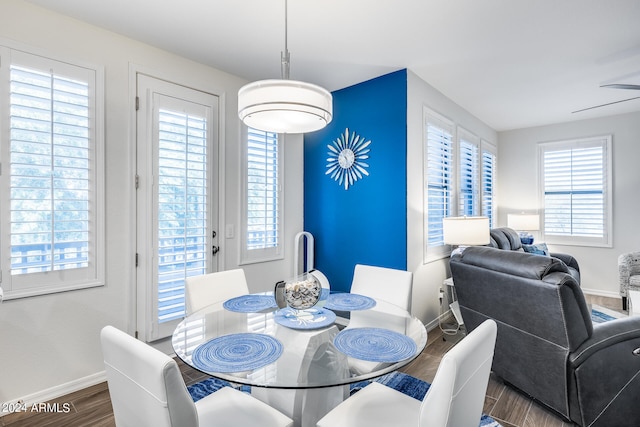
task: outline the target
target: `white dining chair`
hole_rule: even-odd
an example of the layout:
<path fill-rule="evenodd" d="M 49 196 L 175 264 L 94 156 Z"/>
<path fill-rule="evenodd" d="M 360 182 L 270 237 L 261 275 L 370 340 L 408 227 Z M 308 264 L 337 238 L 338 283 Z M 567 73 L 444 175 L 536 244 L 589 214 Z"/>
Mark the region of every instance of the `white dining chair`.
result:
<path fill-rule="evenodd" d="M 187 389 L 177 364 L 171 357 L 111 326 L 105 326 L 101 332 L 101 341 L 109 392 L 114 414 L 115 422 L 118 427 L 148 427 L 245 426 L 269 426 L 278 427 L 293 426 L 293 421 L 285 415 L 245 393 L 241 392 L 230 387 L 225 387 L 194 403 Z"/>
<path fill-rule="evenodd" d="M 384 385 L 373 382 L 336 407 L 317 423 L 317 427 L 385 427 L 390 426 L 469 427 L 477 427 L 480 423 L 494 352 L 497 329 L 496 321 L 486 320 L 444 355 L 439 366 L 432 384 L 422 402 Z"/>
<path fill-rule="evenodd" d="M 185 281 L 185 289 L 186 311 L 188 315 L 208 305 L 218 302 L 224 301 L 236 297 L 249 294 L 249 291 L 244 272 L 241 268 L 231 270 L 221 271 L 197 276 L 187 277 Z"/>
<path fill-rule="evenodd" d="M 346 324 L 346 329 L 365 327 L 383 327 L 402 334 L 406 333 L 406 322 L 404 314 L 395 316 L 394 310 L 411 312 L 413 274 L 407 271 L 369 265 L 357 264 L 354 269 L 351 289 L 351 293 L 368 296 L 392 304 L 385 306 L 378 304 L 376 311 L 389 311 L 385 325 L 371 322 L 371 317 L 367 310 L 350 312 L 350 318 Z M 349 367 L 354 374 L 361 375 L 380 369 L 385 363 L 349 358 Z M 380 319 L 379 314 L 373 318 Z"/>
<path fill-rule="evenodd" d="M 413 273 L 408 271 L 367 265 L 359 264 L 355 266 L 350 293 L 359 294 L 386 301 L 411 312 L 412 295 Z"/>

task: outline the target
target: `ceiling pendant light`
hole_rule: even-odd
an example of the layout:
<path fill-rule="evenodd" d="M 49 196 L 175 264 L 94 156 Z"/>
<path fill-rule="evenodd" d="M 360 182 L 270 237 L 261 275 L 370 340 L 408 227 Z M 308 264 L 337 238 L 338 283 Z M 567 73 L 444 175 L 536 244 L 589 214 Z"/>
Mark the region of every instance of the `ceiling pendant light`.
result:
<path fill-rule="evenodd" d="M 250 127 L 265 131 L 280 133 L 302 133 L 315 131 L 324 128 L 332 119 L 332 94 L 325 89 L 313 84 L 289 79 L 290 57 L 287 45 L 287 0 L 285 0 L 285 51 L 281 53 L 281 67 L 282 79 L 262 80 L 250 83 L 242 87 L 238 93 L 238 114 L 243 123 Z"/>

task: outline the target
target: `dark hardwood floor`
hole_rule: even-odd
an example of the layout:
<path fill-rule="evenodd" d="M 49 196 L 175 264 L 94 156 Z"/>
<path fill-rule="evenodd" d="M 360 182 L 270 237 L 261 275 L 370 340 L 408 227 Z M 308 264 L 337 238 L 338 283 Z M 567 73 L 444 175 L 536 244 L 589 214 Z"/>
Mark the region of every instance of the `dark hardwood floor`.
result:
<path fill-rule="evenodd" d="M 43 412 L 20 412 L 0 417 L 0 426 L 41 427 L 115 426 L 108 389 L 106 383 L 102 383 L 64 396 L 47 403 L 58 404 L 59 413 Z M 562 427 L 571 425 L 562 420 L 519 392 L 504 384 L 498 379 L 492 376 L 490 380 L 485 401 L 484 411 L 506 427 Z M 406 367 L 402 371 L 429 382 L 433 380 L 442 356 L 454 345 L 455 340 L 443 340 L 441 331 L 437 328 L 429 332 L 428 344 L 419 357 Z M 620 299 L 586 295 L 588 302 L 622 312 Z M 179 362 L 187 386 L 200 381 L 208 377 Z M 49 408 L 55 408 L 54 404 Z"/>

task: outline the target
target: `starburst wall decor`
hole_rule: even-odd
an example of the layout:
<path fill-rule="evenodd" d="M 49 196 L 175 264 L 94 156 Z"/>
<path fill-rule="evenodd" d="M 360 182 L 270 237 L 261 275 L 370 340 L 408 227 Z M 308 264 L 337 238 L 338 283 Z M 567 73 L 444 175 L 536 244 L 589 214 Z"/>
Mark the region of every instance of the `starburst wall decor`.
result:
<path fill-rule="evenodd" d="M 325 174 L 328 175 L 347 190 L 358 180 L 370 174 L 367 170 L 369 164 L 364 162 L 369 156 L 371 140 L 365 142 L 365 138 L 358 135 L 354 132 L 350 133 L 347 127 L 343 134 L 326 147 L 329 149 Z"/>

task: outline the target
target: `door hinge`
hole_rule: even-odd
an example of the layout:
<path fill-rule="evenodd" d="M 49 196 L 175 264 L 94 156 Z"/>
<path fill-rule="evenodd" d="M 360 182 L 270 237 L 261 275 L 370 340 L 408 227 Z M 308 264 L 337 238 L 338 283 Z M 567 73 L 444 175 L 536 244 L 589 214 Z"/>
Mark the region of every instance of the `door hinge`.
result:
<path fill-rule="evenodd" d="M 139 255 L 137 252 L 135 255 L 135 267 L 138 267 L 139 265 Z"/>
<path fill-rule="evenodd" d="M 135 110 L 138 111 L 139 111 L 140 105 L 140 99 L 137 95 L 136 97 L 135 102 Z"/>
<path fill-rule="evenodd" d="M 136 190 L 139 189 L 140 179 L 140 177 L 137 173 L 135 176 L 135 188 Z"/>

